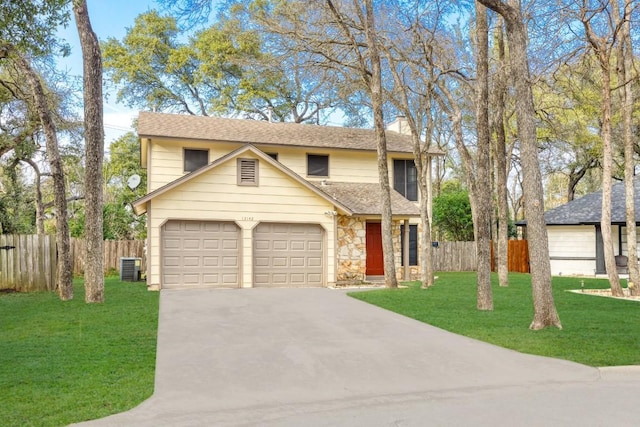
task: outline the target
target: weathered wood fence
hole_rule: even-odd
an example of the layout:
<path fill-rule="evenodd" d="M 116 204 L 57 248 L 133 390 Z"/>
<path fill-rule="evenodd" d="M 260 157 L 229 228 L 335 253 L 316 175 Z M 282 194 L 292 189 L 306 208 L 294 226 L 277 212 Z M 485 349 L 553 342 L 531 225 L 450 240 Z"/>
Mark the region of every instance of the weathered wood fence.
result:
<path fill-rule="evenodd" d="M 0 290 L 13 290 L 21 292 L 40 291 L 55 291 L 57 258 L 55 235 L 0 235 Z M 105 274 L 119 273 L 121 257 L 134 257 L 142 259 L 141 271 L 146 271 L 146 258 L 144 254 L 144 241 L 109 241 L 104 241 L 104 256 L 103 260 Z M 72 239 L 70 243 L 74 275 L 83 275 L 85 263 L 85 243 L 83 239 Z"/>
<path fill-rule="evenodd" d="M 468 242 L 439 242 L 438 247 L 433 249 L 434 269 L 437 271 L 473 271 L 477 269 L 477 260 L 475 242 L 472 241 Z M 529 273 L 529 260 L 528 245 L 526 240 L 509 240 L 508 245 L 508 270 L 511 272 L 516 272 Z M 495 271 L 495 258 L 493 252 L 493 243 L 491 255 L 492 259 L 491 268 Z"/>
<path fill-rule="evenodd" d="M 432 248 L 434 271 L 474 271 L 477 267 L 477 262 L 475 242 L 470 241 L 466 242 L 439 242 L 437 247 Z"/>
<path fill-rule="evenodd" d="M 146 258 L 144 252 L 144 248 L 145 242 L 141 240 L 105 240 L 104 245 L 103 263 L 105 274 L 110 273 L 120 272 L 120 258 L 134 257 L 142 259 L 141 271 L 146 271 Z M 86 245 L 84 239 L 79 239 L 71 238 L 71 252 L 73 263 L 73 275 L 83 275 L 85 264 L 85 251 Z"/>
<path fill-rule="evenodd" d="M 49 235 L 0 235 L 0 291 L 9 289 L 22 292 L 39 291 L 55 290 L 56 262 L 56 251 L 55 236 Z"/>

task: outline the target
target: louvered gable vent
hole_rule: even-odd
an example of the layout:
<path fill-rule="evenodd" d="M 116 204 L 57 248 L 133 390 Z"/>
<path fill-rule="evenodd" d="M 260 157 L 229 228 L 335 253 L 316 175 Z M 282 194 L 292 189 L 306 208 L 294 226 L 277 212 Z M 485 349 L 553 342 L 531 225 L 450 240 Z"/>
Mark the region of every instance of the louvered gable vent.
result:
<path fill-rule="evenodd" d="M 257 168 L 258 162 L 256 159 L 238 159 L 238 185 L 258 185 L 258 172 Z"/>

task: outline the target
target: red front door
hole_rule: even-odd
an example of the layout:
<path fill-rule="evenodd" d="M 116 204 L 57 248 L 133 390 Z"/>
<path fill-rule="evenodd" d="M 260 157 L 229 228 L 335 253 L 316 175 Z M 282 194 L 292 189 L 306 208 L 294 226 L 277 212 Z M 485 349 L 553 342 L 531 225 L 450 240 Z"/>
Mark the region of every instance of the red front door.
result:
<path fill-rule="evenodd" d="M 384 275 L 384 266 L 382 245 L 381 224 L 379 223 L 374 223 L 366 222 L 366 275 Z"/>

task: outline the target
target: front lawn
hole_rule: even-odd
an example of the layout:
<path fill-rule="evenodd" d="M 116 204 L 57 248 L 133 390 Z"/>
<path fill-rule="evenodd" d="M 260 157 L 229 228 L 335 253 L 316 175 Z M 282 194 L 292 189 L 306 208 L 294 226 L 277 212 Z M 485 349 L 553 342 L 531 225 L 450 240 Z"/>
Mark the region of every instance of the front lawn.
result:
<path fill-rule="evenodd" d="M 84 304 L 84 289 L 81 281 L 75 281 L 75 299 L 64 303 L 53 293 L 0 293 L 0 386 L 2 402 L 0 406 L 0 426 L 60 426 L 75 422 L 102 417 L 132 408 L 150 396 L 153 392 L 158 314 L 159 292 L 147 292 L 145 284 L 120 282 L 118 276 L 105 279 L 105 304 Z"/>
<path fill-rule="evenodd" d="M 510 273 L 510 287 L 502 288 L 497 285 L 497 276 L 493 276 L 494 312 L 481 312 L 476 309 L 476 273 L 439 273 L 434 287 L 427 290 L 420 289 L 418 282 L 411 282 L 408 289 L 382 290 L 350 293 L 353 297 L 449 331 L 522 352 L 570 360 L 593 366 L 640 365 L 640 302 L 569 293 L 567 289 L 580 289 L 582 279 L 586 288 L 608 288 L 607 280 L 558 277 L 553 278 L 554 298 L 564 330 L 549 328 L 539 331 L 530 331 L 528 327 L 533 317 L 530 276 L 525 274 Z"/>

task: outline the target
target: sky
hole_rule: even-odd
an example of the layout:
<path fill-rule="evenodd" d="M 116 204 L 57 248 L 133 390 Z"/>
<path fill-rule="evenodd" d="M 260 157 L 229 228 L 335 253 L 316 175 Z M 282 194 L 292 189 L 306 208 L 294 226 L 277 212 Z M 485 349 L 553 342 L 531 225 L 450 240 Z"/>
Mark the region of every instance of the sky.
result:
<path fill-rule="evenodd" d="M 90 19 L 94 31 L 101 41 L 111 37 L 122 39 L 125 35 L 128 28 L 133 26 L 135 18 L 140 14 L 158 7 L 157 3 L 153 0 L 87 0 Z M 116 93 L 105 93 L 106 97 L 104 102 L 105 146 L 107 150 L 110 143 L 128 131 L 132 131 L 131 124 L 133 119 L 137 117 L 138 111 L 130 109 L 123 105 L 116 103 Z M 57 61 L 59 69 L 68 71 L 71 75 L 82 76 L 82 53 L 73 17 L 66 28 L 60 30 L 58 34 L 71 46 L 71 55 L 65 58 L 61 58 Z"/>

